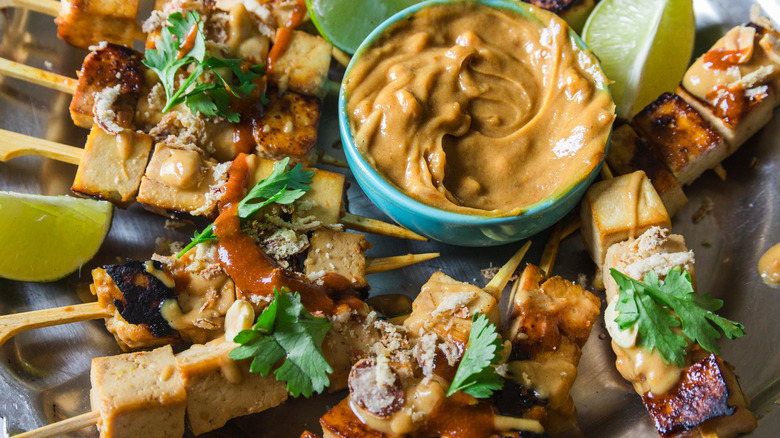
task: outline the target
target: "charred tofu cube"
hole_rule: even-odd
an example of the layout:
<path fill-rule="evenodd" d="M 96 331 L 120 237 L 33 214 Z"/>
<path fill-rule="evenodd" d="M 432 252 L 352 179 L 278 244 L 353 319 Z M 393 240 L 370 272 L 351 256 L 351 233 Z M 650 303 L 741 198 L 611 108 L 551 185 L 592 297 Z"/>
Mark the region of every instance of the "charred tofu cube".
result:
<path fill-rule="evenodd" d="M 281 41 L 278 36 L 275 44 L 287 44 L 286 48 L 269 66 L 268 76 L 271 81 L 279 86 L 281 90 L 291 90 L 302 94 L 323 98 L 327 92 L 327 76 L 331 60 L 332 46 L 322 38 L 300 31 L 292 30 L 289 35 L 289 41 Z M 271 53 L 275 52 L 272 46 Z"/>
<path fill-rule="evenodd" d="M 166 345 L 153 351 L 133 353 L 93 359 L 90 378 L 92 388 L 90 393 L 92 410 L 101 414 L 97 424 L 101 437 L 108 438 L 134 437 L 157 438 L 181 438 L 184 433 L 185 407 L 187 403 L 187 395 L 170 346 Z"/>
<path fill-rule="evenodd" d="M 607 161 L 610 168 L 615 175 L 623 175 L 632 173 L 638 170 L 644 171 L 650 180 L 661 199 L 670 217 L 674 216 L 688 201 L 680 185 L 671 173 L 653 154 L 644 140 L 640 138 L 633 128 L 629 124 L 625 124 L 613 129 Z"/>
<path fill-rule="evenodd" d="M 729 148 L 722 135 L 709 124 L 699 113 L 679 96 L 672 93 L 665 93 L 634 116 L 633 125 L 636 130 L 648 143 L 655 153 L 673 174 L 680 184 L 685 185 L 690 184 L 705 171 L 717 165 L 729 155 Z"/>
<path fill-rule="evenodd" d="M 317 142 L 317 131 L 320 118 L 320 102 L 315 98 L 288 91 L 280 95 L 272 89 L 267 92 L 269 100 L 262 113 L 256 121 L 252 121 L 254 139 L 257 145 L 256 150 L 257 154 L 270 160 L 279 160 L 289 156 L 293 162 L 299 162 L 308 165 L 311 161 L 311 155 Z"/>
<path fill-rule="evenodd" d="M 593 184 L 586 193 L 581 205 L 582 239 L 592 258 L 600 269 L 603 264 L 607 250 L 614 244 L 639 235 L 651 227 L 656 226 L 671 228 L 671 222 L 663 203 L 644 172 L 639 171 L 625 175 Z"/>
<path fill-rule="evenodd" d="M 558 15 L 566 21 L 575 32 L 580 33 L 588 17 L 594 8 L 597 0 L 522 0 L 525 2 L 531 4 L 540 8 L 548 10 Z"/>
<path fill-rule="evenodd" d="M 173 343 L 181 340 L 178 332 L 171 327 L 162 312 L 161 307 L 166 300 L 175 300 L 173 279 L 162 270 L 162 266 L 155 262 L 141 262 L 130 260 L 119 265 L 110 265 L 92 270 L 93 282 L 89 289 L 98 298 L 98 302 L 108 315 L 105 320 L 106 327 L 114 336 L 117 342 L 124 351 L 153 346 Z"/>
<path fill-rule="evenodd" d="M 411 315 L 404 322 L 404 326 L 412 333 L 419 333 L 423 330 L 435 332 L 440 338 L 449 340 L 465 348 L 468 339 L 473 315 L 477 313 L 485 314 L 491 323 L 499 325 L 499 313 L 495 297 L 475 285 L 455 280 L 441 272 L 435 272 L 428 281 L 422 287 L 421 291 L 413 303 L 413 309 Z"/>
<path fill-rule="evenodd" d="M 195 345 L 177 355 L 178 370 L 187 392 L 187 420 L 193 434 L 198 435 L 222 427 L 229 420 L 236 417 L 259 412 L 281 405 L 288 397 L 286 383 L 277 381 L 274 375 L 263 377 L 259 374 L 249 372 L 249 363 L 236 362 L 228 357 L 230 351 L 238 345 L 231 342 L 214 342 L 204 345 Z"/>
<path fill-rule="evenodd" d="M 76 125 L 85 128 L 90 128 L 96 120 L 106 126 L 112 122 L 122 128 L 131 129 L 136 106 L 140 97 L 146 69 L 142 64 L 143 56 L 133 49 L 108 43 L 105 47 L 98 48 L 86 56 L 78 73 L 78 83 L 70 105 L 71 118 Z M 110 120 L 102 123 L 101 120 Z"/>
<path fill-rule="evenodd" d="M 198 152 L 188 149 L 178 149 L 159 143 L 156 147 L 140 185 L 137 200 L 153 210 L 164 214 L 169 212 L 184 213 L 194 216 L 215 217 L 218 199 L 222 185 L 226 182 L 229 163 L 218 164 L 202 158 Z"/>
<path fill-rule="evenodd" d="M 642 398 L 659 434 L 664 437 L 671 437 L 697 428 L 719 437 L 732 437 L 749 433 L 757 427 L 756 417 L 748 409 L 748 404 L 730 367 L 714 354 L 710 354 L 686 369 L 674 389 L 666 394 L 644 394 Z"/>
<path fill-rule="evenodd" d="M 363 289 L 368 287 L 366 276 L 366 262 L 365 251 L 370 248 L 370 244 L 365 240 L 365 235 L 327 229 L 319 229 L 311 237 L 308 255 L 304 263 L 307 277 L 317 279 L 327 274 L 336 274 L 346 278 L 356 289 Z"/>
<path fill-rule="evenodd" d="M 108 134 L 99 127 L 94 125 L 89 136 L 71 190 L 79 194 L 107 200 L 120 206 L 125 206 L 134 201 L 152 149 L 152 138 L 148 135 L 131 131 L 126 131 L 118 135 Z"/>
<path fill-rule="evenodd" d="M 132 47 L 137 28 L 136 19 L 139 4 L 138 0 L 121 1 L 117 0 L 62 0 L 61 5 L 61 10 L 55 21 L 58 27 L 58 37 L 72 45 L 85 49 L 99 42 L 104 41 L 123 46 Z"/>

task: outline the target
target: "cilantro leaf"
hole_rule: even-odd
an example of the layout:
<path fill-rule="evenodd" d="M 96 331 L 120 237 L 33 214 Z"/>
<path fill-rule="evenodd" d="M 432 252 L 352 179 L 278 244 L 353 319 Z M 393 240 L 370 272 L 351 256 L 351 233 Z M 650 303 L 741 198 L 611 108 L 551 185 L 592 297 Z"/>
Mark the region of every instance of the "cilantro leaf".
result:
<path fill-rule="evenodd" d="M 300 163 L 288 172 L 286 169 L 289 163 L 289 156 L 283 160 L 275 163 L 271 174 L 266 178 L 258 182 L 252 190 L 238 203 L 238 215 L 240 219 L 248 219 L 264 207 L 272 203 L 289 205 L 309 191 L 314 171 L 304 170 Z M 213 232 L 213 222 L 200 233 L 196 232 L 190 243 L 177 254 L 177 258 L 181 258 L 184 254 L 199 243 L 217 239 Z"/>
<path fill-rule="evenodd" d="M 616 310 L 621 312 L 616 321 L 621 328 L 626 329 L 637 323 L 638 333 L 638 345 L 650 349 L 656 348 L 666 363 L 672 362 L 683 367 L 688 340 L 698 343 L 705 350 L 718 354 L 719 348 L 720 329 L 730 340 L 744 335 L 744 326 L 712 313 L 722 307 L 723 301 L 711 298 L 708 294 L 700 295 L 695 293 L 689 273 L 677 267 L 669 272 L 662 285 L 656 272 L 650 271 L 644 276 L 644 282 L 640 282 L 614 269 L 609 270 L 618 285 L 619 295 Z M 679 334 L 672 330 L 673 327 L 681 327 Z"/>
<path fill-rule="evenodd" d="M 476 314 L 473 318 L 468 342 L 468 346 L 458 367 L 455 376 L 447 393 L 449 397 L 459 390 L 478 398 L 488 398 L 493 392 L 502 388 L 504 380 L 495 371 L 493 366 L 498 364 L 503 347 L 494 325 L 490 323 L 484 314 Z"/>
<path fill-rule="evenodd" d="M 260 316 L 252 329 L 241 331 L 234 339 L 240 346 L 232 350 L 229 357 L 235 360 L 253 358 L 249 371 L 266 376 L 284 358 L 284 362 L 273 371 L 278 381 L 287 382 L 287 391 L 296 397 L 302 394 L 307 398 L 313 394 L 321 392 L 331 383 L 327 375 L 334 371 L 322 353 L 322 342 L 333 324 L 326 318 L 313 317 L 302 305 L 299 294 L 283 288 L 281 293 L 275 288 L 273 301 Z"/>

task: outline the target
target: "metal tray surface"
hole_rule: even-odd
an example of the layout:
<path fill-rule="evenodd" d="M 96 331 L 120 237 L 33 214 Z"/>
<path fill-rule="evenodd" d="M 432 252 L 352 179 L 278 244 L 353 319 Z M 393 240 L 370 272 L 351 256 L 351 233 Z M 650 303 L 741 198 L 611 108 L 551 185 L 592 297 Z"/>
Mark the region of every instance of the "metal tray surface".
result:
<path fill-rule="evenodd" d="M 743 322 L 749 335 L 739 340 L 722 342 L 722 356 L 735 366 L 742 387 L 760 420 L 753 437 L 777 437 L 780 423 L 780 345 L 774 337 L 780 335 L 780 293 L 763 284 L 756 269 L 759 256 L 780 239 L 780 114 L 723 164 L 729 175 L 724 182 L 710 171 L 685 190 L 691 201 L 674 219 L 673 230 L 684 235 L 690 248 L 695 251 L 699 288 L 725 301 L 723 316 Z M 19 334 L 0 349 L 0 414 L 12 434 L 88 412 L 90 359 L 122 352 L 99 320 L 37 330 Z M 192 234 L 192 228 L 175 231 L 164 228 L 165 219 L 136 206 L 116 211 L 111 230 L 99 254 L 78 272 L 55 283 L 37 284 L 0 280 L 0 315 L 79 303 L 77 288 L 91 280 L 90 269 L 128 257 L 144 260 L 152 254 L 157 236 L 186 241 Z M 581 429 L 585 437 L 653 437 L 657 435 L 640 399 L 614 369 L 614 357 L 603 322 L 596 326 L 584 350 L 573 392 Z M 443 257 L 404 269 L 371 277 L 372 294 L 403 293 L 414 296 L 433 271 L 440 270 L 459 280 L 485 284 L 479 269 L 503 264 L 522 243 L 487 249 L 462 248 L 430 242 L 416 242 L 370 236 L 373 257 L 440 250 Z M 68 113 L 69 95 L 0 76 L 0 128 L 72 145 L 83 145 L 88 131 L 73 126 Z M 56 39 L 56 29 L 50 17 L 22 10 L 9 10 L 0 14 L 0 56 L 73 77 L 86 53 Z M 204 435 L 208 437 L 298 437 L 304 429 L 319 431 L 317 418 L 347 394 L 343 392 L 290 401 L 281 407 L 229 422 L 223 429 Z M 23 157 L 0 164 L 0 190 L 53 195 L 68 193 L 76 167 L 37 157 Z M 748 21 L 750 0 L 694 0 L 698 29 L 695 55 L 701 54 L 731 26 Z M 563 241 L 554 273 L 574 281 L 583 273 L 591 283 L 595 268 L 576 233 Z M 333 97 L 326 101 L 320 132 L 320 145 L 327 149 L 339 138 Z M 348 192 L 350 212 L 386 220 L 349 177 L 352 184 Z M 533 247 L 525 260 L 538 263 L 547 235 L 533 236 Z M 777 24 L 780 19 L 780 5 L 777 0 L 758 1 Z M 707 199 L 714 203 L 713 211 L 697 224 L 691 218 Z M 71 436 L 97 436 L 94 427 Z M 150 6 L 145 2 L 139 17 L 147 17 Z"/>

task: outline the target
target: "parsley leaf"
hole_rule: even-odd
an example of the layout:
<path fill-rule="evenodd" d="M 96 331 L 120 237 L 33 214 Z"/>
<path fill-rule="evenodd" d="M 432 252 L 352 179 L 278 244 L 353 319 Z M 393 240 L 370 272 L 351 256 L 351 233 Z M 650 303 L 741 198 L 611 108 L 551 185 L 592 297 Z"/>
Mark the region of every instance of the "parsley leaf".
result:
<path fill-rule="evenodd" d="M 504 380 L 495 371 L 493 366 L 498 364 L 503 347 L 500 339 L 496 331 L 496 326 L 490 323 L 484 314 L 477 314 L 473 316 L 468 342 L 468 346 L 458 367 L 455 376 L 447 393 L 448 397 L 460 390 L 477 398 L 489 398 L 493 392 L 502 388 Z"/>
<path fill-rule="evenodd" d="M 284 362 L 273 371 L 278 381 L 287 382 L 287 391 L 296 397 L 302 394 L 308 398 L 315 392 L 320 393 L 331 383 L 327 375 L 334 370 L 322 354 L 322 342 L 333 324 L 326 318 L 313 317 L 303 306 L 298 293 L 292 293 L 284 287 L 281 293 L 275 288 L 274 292 L 275 298 L 260 316 L 252 329 L 240 331 L 234 339 L 236 343 L 242 344 L 231 351 L 229 357 L 234 360 L 253 358 L 249 371 L 266 376 L 284 358 Z"/>
<path fill-rule="evenodd" d="M 621 313 L 615 321 L 623 330 L 637 324 L 638 330 L 638 346 L 650 349 L 656 348 L 666 363 L 673 362 L 679 366 L 683 366 L 688 339 L 699 344 L 705 350 L 718 354 L 720 333 L 718 327 L 730 340 L 744 335 L 744 326 L 712 313 L 722 308 L 723 301 L 711 298 L 709 294 L 700 295 L 695 293 L 689 273 L 678 267 L 670 271 L 662 285 L 655 270 L 646 274 L 642 283 L 612 268 L 610 272 L 619 289 L 619 295 L 616 310 Z M 682 335 L 672 330 L 673 327 L 681 327 Z"/>
<path fill-rule="evenodd" d="M 179 12 L 171 14 L 168 18 L 169 26 L 163 27 L 155 49 L 146 50 L 144 63 L 157 74 L 166 92 L 166 102 L 163 113 L 183 102 L 193 111 L 208 117 L 224 117 L 236 124 L 240 119 L 240 114 L 231 110 L 232 97 L 239 99 L 249 96 L 256 87 L 255 80 L 264 74 L 264 65 L 249 66 L 241 59 L 226 59 L 207 56 L 206 41 L 199 14 L 193 11 L 188 13 L 186 17 Z M 176 87 L 177 77 L 181 69 L 190 64 L 196 64 L 191 74 Z M 213 72 L 219 81 L 213 83 L 196 82 L 207 71 Z M 234 85 L 232 79 L 226 78 L 220 71 L 228 68 L 239 84 Z M 182 51 L 183 45 L 191 41 L 193 46 L 186 53 Z"/>
<path fill-rule="evenodd" d="M 238 203 L 238 215 L 240 219 L 247 219 L 251 217 L 264 207 L 272 203 L 288 205 L 303 196 L 310 188 L 314 171 L 310 170 L 304 170 L 301 164 L 298 164 L 288 171 L 286 169 L 290 160 L 287 156 L 284 160 L 276 162 L 270 175 L 257 183 L 243 199 Z M 199 243 L 217 239 L 213 232 L 213 223 L 207 226 L 202 232 L 195 234 L 191 242 L 177 254 L 177 258 L 181 258 L 184 254 Z"/>

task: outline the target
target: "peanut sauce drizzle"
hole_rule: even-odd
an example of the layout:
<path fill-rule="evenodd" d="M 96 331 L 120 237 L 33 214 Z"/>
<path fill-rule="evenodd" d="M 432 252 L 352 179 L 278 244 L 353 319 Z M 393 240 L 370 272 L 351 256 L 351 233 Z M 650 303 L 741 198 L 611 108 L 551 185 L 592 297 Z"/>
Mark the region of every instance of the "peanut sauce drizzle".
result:
<path fill-rule="evenodd" d="M 306 14 L 306 9 L 305 0 L 298 0 L 296 5 L 288 21 L 285 26 L 277 30 L 277 34 L 273 46 L 268 54 L 267 69 L 268 73 L 272 71 L 276 61 L 284 54 L 289 47 L 292 35 L 292 30 L 301 24 Z"/>
<path fill-rule="evenodd" d="M 332 315 L 338 301 L 357 309 L 362 303 L 348 281 L 339 275 L 327 274 L 323 278 L 324 285 L 313 284 L 300 274 L 281 268 L 255 244 L 254 240 L 242 231 L 240 219 L 237 214 L 238 205 L 243 196 L 243 192 L 250 175 L 246 154 L 240 154 L 233 162 L 228 172 L 229 177 L 225 187 L 225 192 L 219 204 L 220 216 L 215 220 L 213 230 L 218 239 L 218 262 L 236 285 L 236 298 L 249 301 L 252 296 L 271 296 L 275 287 L 280 290 L 283 286 L 300 294 L 302 303 L 309 312 L 320 311 Z"/>

